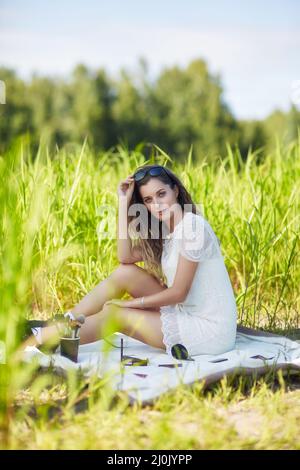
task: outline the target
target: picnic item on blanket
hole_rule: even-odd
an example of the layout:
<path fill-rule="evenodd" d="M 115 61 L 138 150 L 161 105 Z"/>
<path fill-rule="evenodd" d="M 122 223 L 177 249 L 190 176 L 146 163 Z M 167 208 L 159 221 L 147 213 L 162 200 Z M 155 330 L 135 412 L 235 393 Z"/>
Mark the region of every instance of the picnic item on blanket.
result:
<path fill-rule="evenodd" d="M 176 358 L 176 359 L 180 359 L 193 361 L 195 360 L 190 357 L 188 352 L 184 345 L 180 344 L 176 344 L 172 346 L 171 350 L 172 356 Z"/>
<path fill-rule="evenodd" d="M 61 337 L 66 338 L 75 338 L 79 337 L 79 331 L 81 327 L 85 322 L 85 317 L 84 315 L 80 315 L 74 319 L 68 318 L 66 318 L 66 320 L 61 326 L 58 322 L 58 327 Z M 63 330 L 60 330 L 62 326 Z"/>
<path fill-rule="evenodd" d="M 107 371 L 110 376 L 110 383 L 113 389 L 125 392 L 128 396 L 130 405 L 138 401 L 143 406 L 151 404 L 164 393 L 168 392 L 182 384 L 191 386 L 196 382 L 203 380 L 205 387 L 220 380 L 225 376 L 246 375 L 259 376 L 281 369 L 283 374 L 287 373 L 291 375 L 300 373 L 300 340 L 269 332 L 245 327 L 238 325 L 236 339 L 234 346 L 231 350 L 221 354 L 206 354 L 192 355 L 194 361 L 179 361 L 162 349 L 152 347 L 142 342 L 121 333 L 114 333 L 109 339 L 112 345 L 110 351 L 105 350 L 106 339 L 100 340 L 79 346 L 78 363 L 73 362 L 57 353 L 53 354 L 45 354 L 33 346 L 28 346 L 24 351 L 24 362 L 37 361 L 40 367 L 48 369 L 51 365 L 51 370 L 63 375 L 67 374 L 68 370 L 76 370 L 88 377 L 96 374 L 101 379 Z M 128 353 L 134 358 L 148 358 L 148 366 L 120 367 L 120 351 L 122 338 Z"/>
<path fill-rule="evenodd" d="M 148 365 L 148 359 L 141 359 L 136 357 L 125 355 L 123 353 L 123 347 L 124 349 L 123 342 L 123 338 L 121 338 L 121 344 L 120 359 L 122 364 L 123 362 L 125 366 L 144 366 Z"/>
<path fill-rule="evenodd" d="M 63 328 L 63 325 L 67 325 L 71 328 L 80 327 L 85 321 L 85 315 L 79 315 L 76 319 L 72 314 L 72 318 L 69 313 L 65 315 L 59 314 L 54 315 L 52 318 L 45 320 L 26 320 L 24 329 L 22 339 L 25 340 L 31 335 L 37 332 L 33 330 L 39 330 L 42 328 L 53 325 L 56 325 L 57 328 Z"/>
<path fill-rule="evenodd" d="M 66 322 L 63 325 L 63 330 L 62 334 L 59 326 L 60 336 L 60 354 L 65 357 L 66 357 L 76 363 L 78 359 L 78 354 L 80 339 L 79 332 L 81 327 L 85 322 L 85 315 L 80 315 L 74 319 L 68 317 Z"/>
<path fill-rule="evenodd" d="M 80 338 L 79 337 L 75 338 L 68 338 L 61 337 L 60 340 L 60 352 L 61 356 L 63 356 L 69 359 L 74 362 L 78 362 L 78 354 Z"/>
<path fill-rule="evenodd" d="M 159 364 L 158 367 L 166 367 L 171 368 L 182 367 L 182 364 L 178 363 L 180 364 Z"/>
<path fill-rule="evenodd" d="M 81 327 L 85 322 L 85 315 L 74 316 L 58 314 L 47 320 L 26 320 L 22 338 L 24 341 L 32 335 L 34 335 L 38 343 L 37 348 L 42 352 L 47 354 L 51 353 L 60 352 L 63 356 L 67 357 L 76 362 L 78 353 L 79 341 L 79 332 Z M 43 344 L 42 333 L 42 329 L 55 324 L 60 337 L 60 346 Z M 70 341 L 72 338 L 74 341 Z"/>

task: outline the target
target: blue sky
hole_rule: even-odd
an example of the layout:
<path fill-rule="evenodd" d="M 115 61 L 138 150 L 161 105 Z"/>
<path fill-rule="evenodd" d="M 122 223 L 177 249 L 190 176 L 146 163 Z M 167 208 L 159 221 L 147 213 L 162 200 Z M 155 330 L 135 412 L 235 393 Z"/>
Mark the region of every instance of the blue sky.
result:
<path fill-rule="evenodd" d="M 14 68 L 26 79 L 34 71 L 40 74 L 67 76 L 79 61 L 93 68 L 103 67 L 113 76 L 117 76 L 122 67 L 133 73 L 138 71 L 138 59 L 143 56 L 148 62 L 150 79 L 154 79 L 163 67 L 177 65 L 184 67 L 193 59 L 202 58 L 206 60 L 212 73 L 220 73 L 224 90 L 224 98 L 237 118 L 263 118 L 276 108 L 287 110 L 291 103 L 292 90 L 296 81 L 300 81 L 300 0 L 254 0 L 250 1 L 224 0 L 153 0 L 149 1 L 125 0 L 0 0 L 0 64 Z"/>

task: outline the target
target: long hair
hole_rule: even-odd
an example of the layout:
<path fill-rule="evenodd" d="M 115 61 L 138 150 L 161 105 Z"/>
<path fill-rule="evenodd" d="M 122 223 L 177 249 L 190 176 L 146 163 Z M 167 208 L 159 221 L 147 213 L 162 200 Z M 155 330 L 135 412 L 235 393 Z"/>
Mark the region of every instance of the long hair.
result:
<path fill-rule="evenodd" d="M 163 247 L 163 240 L 162 235 L 164 222 L 160 220 L 154 222 L 158 225 L 158 237 L 153 237 L 153 216 L 149 210 L 146 211 L 146 221 L 144 216 L 138 218 L 130 214 L 130 208 L 135 204 L 142 204 L 145 206 L 140 193 L 140 187 L 146 184 L 153 177 L 147 173 L 145 177 L 140 181 L 135 182 L 134 190 L 129 204 L 128 213 L 128 233 L 133 247 L 138 246 L 141 250 L 145 269 L 156 278 L 160 283 L 166 281 L 161 265 L 161 259 Z M 177 200 L 184 212 L 185 204 L 188 204 L 192 212 L 196 214 L 199 212 L 190 195 L 178 177 L 168 168 L 164 167 L 166 171 L 155 177 L 165 184 L 169 185 L 173 189 L 177 186 L 179 190 Z M 135 172 L 141 169 L 149 169 L 158 165 L 144 165 L 136 169 Z M 134 227 L 138 225 L 141 227 L 138 233 Z M 133 222 L 138 219 L 138 224 Z"/>

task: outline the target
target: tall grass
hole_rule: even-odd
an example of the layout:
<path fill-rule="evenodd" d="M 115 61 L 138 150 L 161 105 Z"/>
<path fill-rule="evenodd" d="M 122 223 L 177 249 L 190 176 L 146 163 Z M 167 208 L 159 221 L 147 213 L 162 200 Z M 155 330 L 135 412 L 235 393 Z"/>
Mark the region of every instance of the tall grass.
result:
<path fill-rule="evenodd" d="M 37 155 L 33 155 L 25 141 L 21 141 L 0 157 L 1 261 L 1 284 L 0 339 L 5 346 L 7 364 L 0 366 L 0 430 L 4 447 L 9 447 L 10 428 L 15 417 L 13 404 L 18 393 L 34 374 L 35 365 L 18 365 L 14 355 L 19 343 L 22 322 L 25 317 L 46 318 L 70 308 L 100 281 L 108 276 L 117 265 L 116 248 L 117 199 L 116 190 L 119 180 L 132 173 L 136 166 L 146 163 L 142 146 L 131 152 L 121 146 L 95 156 L 85 141 L 81 148 L 66 147 L 49 156 L 47 148 L 40 147 Z M 250 151 L 246 162 L 242 160 L 239 151 L 228 146 L 226 155 L 217 157 L 213 165 L 204 158 L 196 162 L 191 150 L 184 165 L 179 164 L 161 149 L 149 160 L 168 165 L 180 176 L 196 203 L 201 205 L 207 218 L 221 241 L 221 247 L 234 289 L 238 305 L 239 323 L 248 326 L 279 330 L 298 327 L 300 302 L 299 289 L 300 280 L 299 259 L 299 220 L 300 138 L 284 148 L 277 139 L 273 151 L 268 154 Z M 41 378 L 38 374 L 34 393 L 39 394 L 52 377 Z M 103 237 L 102 231 L 108 231 L 109 237 Z"/>

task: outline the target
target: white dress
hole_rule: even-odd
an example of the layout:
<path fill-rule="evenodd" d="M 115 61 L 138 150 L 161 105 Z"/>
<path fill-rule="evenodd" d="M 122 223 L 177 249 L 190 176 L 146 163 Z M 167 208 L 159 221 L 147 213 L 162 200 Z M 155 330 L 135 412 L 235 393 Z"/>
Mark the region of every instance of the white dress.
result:
<path fill-rule="evenodd" d="M 183 344 L 187 349 L 190 355 L 207 354 L 220 354 L 235 348 L 237 324 L 237 310 L 233 290 L 220 248 L 220 243 L 208 221 L 202 215 L 187 212 L 171 233 L 163 241 L 163 249 L 161 261 L 163 271 L 167 279 L 167 286 L 171 288 L 175 276 L 179 254 L 190 260 L 199 262 L 196 271 L 190 290 L 184 302 L 160 307 L 163 338 L 167 353 L 171 355 L 171 349 L 174 344 Z"/>

